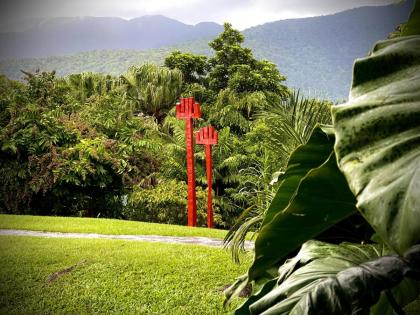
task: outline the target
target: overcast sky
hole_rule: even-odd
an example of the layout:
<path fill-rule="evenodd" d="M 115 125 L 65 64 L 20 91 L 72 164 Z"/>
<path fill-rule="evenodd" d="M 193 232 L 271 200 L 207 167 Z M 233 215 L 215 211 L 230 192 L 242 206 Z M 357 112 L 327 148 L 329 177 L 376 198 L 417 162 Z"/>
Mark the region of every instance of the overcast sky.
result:
<path fill-rule="evenodd" d="M 188 24 L 194 24 L 205 21 L 213 21 L 221 24 L 226 21 L 231 22 L 233 26 L 241 30 L 256 25 L 276 20 L 329 14 L 355 7 L 371 5 L 385 5 L 398 1 L 394 0 L 168 0 L 164 1 L 160 0 L 0 0 L 0 18 L 2 22 L 16 21 L 25 18 L 39 17 L 108 16 L 121 17 L 127 19 L 147 15 L 161 14 Z"/>

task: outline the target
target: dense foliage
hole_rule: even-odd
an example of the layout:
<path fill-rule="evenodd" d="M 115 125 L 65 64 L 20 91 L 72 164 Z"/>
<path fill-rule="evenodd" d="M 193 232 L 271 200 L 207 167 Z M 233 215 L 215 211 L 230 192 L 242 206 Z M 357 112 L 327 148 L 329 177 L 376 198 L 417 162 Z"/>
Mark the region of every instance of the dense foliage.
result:
<path fill-rule="evenodd" d="M 17 85 L 8 88 L 3 115 L 9 115 L 8 121 L 4 123 L 0 134 L 1 144 L 1 207 L 3 211 L 15 213 L 33 213 L 71 215 L 86 211 L 90 215 L 118 216 L 120 201 L 133 184 L 138 183 L 156 170 L 158 160 L 151 150 L 145 149 L 141 142 L 145 134 L 153 128 L 147 121 L 136 117 L 128 110 L 119 93 L 110 92 L 102 95 L 94 91 L 82 106 L 69 85 L 63 80 L 56 80 L 54 73 L 27 74 L 27 85 Z"/>
<path fill-rule="evenodd" d="M 193 96 L 201 103 L 203 114 L 196 127 L 211 123 L 220 131 L 220 143 L 213 149 L 214 161 L 215 224 L 220 227 L 232 227 L 244 209 L 251 208 L 245 219 L 255 219 L 237 235 L 239 239 L 249 230 L 255 230 L 261 222 L 260 216 L 271 200 L 275 175 L 283 170 L 289 154 L 296 146 L 307 141 L 309 133 L 301 128 L 305 125 L 312 126 L 317 122 L 330 123 L 329 102 L 305 99 L 283 86 L 284 78 L 272 62 L 255 59 L 250 49 L 242 47 L 244 36 L 229 24 L 225 24 L 225 30 L 209 44 L 215 51 L 213 58 L 176 51 L 167 56 L 164 67 L 148 64 L 130 67 L 127 72 L 117 76 L 88 72 L 57 78 L 54 72 L 25 72 L 25 83 L 20 83 L 1 77 L 1 115 L 0 208 L 2 212 L 116 217 L 137 220 L 184 224 L 186 217 L 186 175 L 184 122 L 174 118 L 174 105 L 180 96 Z M 205 156 L 202 146 L 196 146 L 196 175 L 198 183 L 199 209 L 199 224 L 205 225 Z M 287 141 L 289 132 L 295 133 L 294 139 Z"/>
<path fill-rule="evenodd" d="M 183 76 L 183 80 L 185 84 L 202 83 L 203 78 L 207 71 L 207 57 L 203 55 L 196 55 L 189 53 L 183 53 L 177 50 L 173 52 L 165 58 L 164 65 L 170 69 L 177 69 L 181 71 Z"/>
<path fill-rule="evenodd" d="M 187 196 L 187 183 L 174 180 L 160 182 L 156 187 L 150 187 L 146 189 L 136 186 L 128 199 L 128 204 L 123 211 L 124 217 L 131 220 L 135 220 L 147 222 L 153 222 L 174 224 L 181 225 L 187 225 L 187 199 L 184 197 Z M 207 218 L 207 192 L 200 187 L 196 190 L 197 206 L 197 224 L 200 226 L 206 226 Z M 224 225 L 218 212 L 219 208 L 215 208 L 216 212 L 214 216 L 214 223 L 219 226 Z"/>

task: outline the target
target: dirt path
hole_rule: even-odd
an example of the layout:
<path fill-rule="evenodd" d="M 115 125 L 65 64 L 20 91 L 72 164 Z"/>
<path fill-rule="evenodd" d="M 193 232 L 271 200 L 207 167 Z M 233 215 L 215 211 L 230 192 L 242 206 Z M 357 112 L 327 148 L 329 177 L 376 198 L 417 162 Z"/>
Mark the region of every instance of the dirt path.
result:
<path fill-rule="evenodd" d="M 215 247 L 223 247 L 223 240 L 204 237 L 181 237 L 171 236 L 149 235 L 113 235 L 89 233 L 73 233 L 51 232 L 24 230 L 0 229 L 0 235 L 19 236 L 45 237 L 48 238 L 76 238 L 99 239 L 117 239 L 135 241 L 156 242 L 200 245 Z M 250 241 L 246 241 L 245 248 L 248 249 L 252 249 L 255 245 Z"/>

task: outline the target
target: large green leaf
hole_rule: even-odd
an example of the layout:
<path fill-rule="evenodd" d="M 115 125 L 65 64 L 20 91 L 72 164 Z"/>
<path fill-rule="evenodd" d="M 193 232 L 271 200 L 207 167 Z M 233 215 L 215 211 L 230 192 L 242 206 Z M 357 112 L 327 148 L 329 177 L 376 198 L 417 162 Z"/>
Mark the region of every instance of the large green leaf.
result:
<path fill-rule="evenodd" d="M 318 167 L 326 161 L 332 152 L 334 143 L 334 133 L 332 128 L 328 126 L 321 127 L 317 126 L 314 130 L 307 144 L 299 146 L 293 153 L 288 161 L 287 170 L 283 175 L 278 178 L 278 181 L 281 182 L 279 189 L 265 215 L 262 225 L 263 226 L 270 222 L 276 214 L 287 206 L 295 193 L 302 179 L 310 170 Z"/>
<path fill-rule="evenodd" d="M 254 281 L 253 290 L 254 294 L 259 294 L 264 284 L 275 277 L 279 263 L 291 252 L 299 247 L 302 243 L 315 236 L 349 215 L 355 212 L 355 199 L 349 190 L 344 177 L 337 167 L 333 153 L 334 134 L 331 127 L 325 126 L 317 126 L 306 144 L 298 147 L 290 157 L 286 171 L 279 179 L 281 183 L 277 192 L 266 214 L 256 241 L 254 262 L 247 275 L 241 277 L 225 291 L 227 297 L 226 304 L 233 297 L 238 295 L 250 281 Z"/>
<path fill-rule="evenodd" d="M 251 314 L 259 314 L 270 309 L 270 312 L 278 314 L 288 314 L 299 300 L 314 289 L 318 283 L 327 278 L 335 275 L 339 272 L 347 268 L 357 265 L 366 261 L 380 256 L 380 251 L 375 246 L 364 246 L 362 250 L 356 246 L 348 244 L 339 246 L 317 241 L 309 241 L 303 245 L 301 250 L 297 256 L 287 261 L 279 270 L 279 279 L 277 287 L 268 294 L 250 306 Z"/>
<path fill-rule="evenodd" d="M 276 284 L 282 282 L 286 279 L 300 266 L 306 265 L 308 263 L 313 260 L 323 258 L 337 251 L 335 247 L 328 246 L 330 244 L 312 240 L 303 244 L 298 254 L 294 257 L 288 260 L 278 269 L 276 277 L 266 283 L 258 290 L 244 303 L 235 311 L 235 315 L 244 315 L 249 314 L 249 306 L 259 300 L 277 286 Z"/>
<path fill-rule="evenodd" d="M 413 245 L 420 241 L 420 76 L 420 36 L 406 36 L 376 43 L 371 56 L 356 61 L 354 68 L 353 86 L 351 90 L 349 102 L 333 108 L 333 118 L 336 135 L 335 149 L 339 166 L 345 175 L 352 191 L 357 199 L 357 206 L 366 219 L 386 243 L 400 254 Z"/>
<path fill-rule="evenodd" d="M 266 218 L 256 240 L 255 247 L 255 260 L 248 273 L 250 281 L 264 277 L 269 269 L 279 264 L 289 253 L 298 248 L 301 244 L 325 230 L 356 211 L 355 204 L 355 199 L 348 187 L 344 177 L 337 167 L 335 157 L 331 150 L 333 137 L 324 132 L 321 128 L 317 127 L 306 145 L 299 147 L 292 155 L 278 191 L 267 213 Z"/>
<path fill-rule="evenodd" d="M 412 280 L 408 286 L 406 281 L 401 282 L 404 276 L 413 270 L 418 262 L 413 260 L 396 256 L 382 256 L 384 252 L 380 245 L 363 245 L 346 243 L 335 245 L 313 241 L 304 244 L 296 257 L 290 260 L 279 269 L 279 278 L 278 283 L 267 295 L 254 298 L 255 302 L 248 306 L 248 311 L 242 310 L 242 314 L 297 314 L 354 314 L 357 309 L 362 314 L 386 315 L 389 311 L 392 315 L 392 309 L 387 299 L 382 297 L 377 305 L 371 308 L 378 300 L 381 295 L 381 291 L 393 288 L 393 296 L 398 304 L 403 306 L 414 300 L 420 291 L 420 283 Z M 420 246 L 415 251 L 420 255 Z M 413 291 L 408 292 L 407 288 Z"/>

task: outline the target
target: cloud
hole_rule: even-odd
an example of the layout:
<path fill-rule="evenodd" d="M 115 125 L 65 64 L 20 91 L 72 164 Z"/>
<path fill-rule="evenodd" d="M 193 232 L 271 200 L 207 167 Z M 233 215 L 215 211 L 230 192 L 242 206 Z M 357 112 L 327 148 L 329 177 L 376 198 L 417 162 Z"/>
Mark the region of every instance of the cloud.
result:
<path fill-rule="evenodd" d="M 396 1 L 394 0 L 297 0 L 200 0 L 168 0 L 164 1 L 154 0 L 70 0 L 0 0 L 0 19 L 4 21 L 38 17 L 88 16 L 114 16 L 128 18 L 154 14 L 161 14 L 181 21 L 188 24 L 194 24 L 204 21 L 213 21 L 219 23 L 229 21 L 237 28 L 241 29 L 274 20 L 329 14 L 355 7 L 370 5 L 385 5 Z"/>

